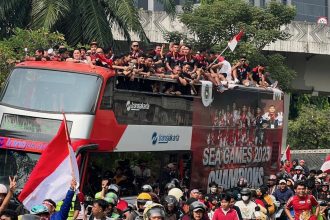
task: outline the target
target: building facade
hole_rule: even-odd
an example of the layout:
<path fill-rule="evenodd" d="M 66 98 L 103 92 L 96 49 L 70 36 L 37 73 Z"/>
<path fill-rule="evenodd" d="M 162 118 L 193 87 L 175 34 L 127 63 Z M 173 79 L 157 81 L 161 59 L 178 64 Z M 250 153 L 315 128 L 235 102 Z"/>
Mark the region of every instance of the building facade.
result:
<path fill-rule="evenodd" d="M 286 5 L 294 5 L 297 10 L 297 14 L 295 20 L 297 21 L 316 22 L 320 17 L 324 17 L 328 18 L 330 11 L 329 4 L 330 6 L 330 0 L 245 0 L 255 6 L 261 7 L 265 7 L 268 2 L 272 1 L 276 1 Z M 163 11 L 164 9 L 163 5 L 157 0 L 136 0 L 136 6 L 140 9 L 157 12 L 159 11 Z M 185 4 L 186 0 L 175 0 L 175 4 L 177 5 L 177 9 L 180 11 L 182 6 Z M 199 4 L 201 0 L 189 0 L 195 4 Z"/>

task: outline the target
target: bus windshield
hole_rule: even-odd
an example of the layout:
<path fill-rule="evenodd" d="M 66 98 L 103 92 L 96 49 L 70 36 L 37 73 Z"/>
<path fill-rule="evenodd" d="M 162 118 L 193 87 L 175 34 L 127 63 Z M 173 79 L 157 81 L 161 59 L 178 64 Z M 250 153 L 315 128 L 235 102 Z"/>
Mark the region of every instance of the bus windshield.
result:
<path fill-rule="evenodd" d="M 0 152 L 0 183 L 5 183 L 6 185 L 9 183 L 8 178 L 8 176 L 17 176 L 17 187 L 18 189 L 22 189 L 27 180 L 29 175 L 32 171 L 38 160 L 40 156 L 40 154 L 31 153 L 20 151 L 9 150 L 1 149 Z"/>
<path fill-rule="evenodd" d="M 11 74 L 8 83 L 1 97 L 1 103 L 21 108 L 40 111 L 55 112 L 86 113 L 93 113 L 95 109 L 98 94 L 102 81 L 100 77 L 93 75 L 81 74 L 69 72 L 57 71 L 41 69 L 37 69 L 17 68 Z"/>

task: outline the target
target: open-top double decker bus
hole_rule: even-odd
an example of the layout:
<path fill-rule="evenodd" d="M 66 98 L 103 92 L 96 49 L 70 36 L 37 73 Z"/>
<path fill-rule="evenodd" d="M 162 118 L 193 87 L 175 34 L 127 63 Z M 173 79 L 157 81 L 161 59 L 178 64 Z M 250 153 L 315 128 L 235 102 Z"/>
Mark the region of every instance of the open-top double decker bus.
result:
<path fill-rule="evenodd" d="M 37 62 L 32 61 L 18 64 L 12 71 L 3 89 L 0 102 L 0 179 L 12 175 L 18 175 L 19 188 L 22 188 L 40 155 L 57 131 L 62 119 L 62 112 L 66 113 L 72 144 L 77 156 L 81 177 L 81 191 L 92 195 L 99 190 L 101 179 L 105 176 L 122 187 L 122 195 L 130 195 L 136 193 L 143 184 L 151 184 L 157 183 L 162 187 L 173 178 L 177 178 L 184 186 L 207 190 L 209 182 L 215 181 L 226 188 L 232 188 L 240 177 L 245 177 L 252 186 L 262 185 L 266 176 L 277 171 L 279 164 L 283 125 L 283 106 L 282 93 L 271 89 L 249 88 L 238 86 L 223 93 L 212 92 L 212 85 L 204 81 L 200 86 L 200 93 L 194 96 L 186 95 L 170 95 L 149 91 L 144 85 L 174 83 L 174 81 L 154 78 L 143 79 L 137 78 L 133 82 L 115 74 L 112 70 L 100 67 L 91 68 L 88 64 L 55 61 Z"/>

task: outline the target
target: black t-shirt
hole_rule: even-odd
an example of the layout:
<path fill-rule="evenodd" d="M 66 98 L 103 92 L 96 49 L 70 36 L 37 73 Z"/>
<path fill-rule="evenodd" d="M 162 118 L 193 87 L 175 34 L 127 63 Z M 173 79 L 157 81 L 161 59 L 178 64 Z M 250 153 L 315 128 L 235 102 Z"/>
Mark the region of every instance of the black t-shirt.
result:
<path fill-rule="evenodd" d="M 188 64 L 188 66 L 189 64 L 191 68 L 195 68 L 194 67 L 196 63 L 196 59 L 192 56 L 182 56 L 180 60 L 181 60 L 182 65 Z"/>
<path fill-rule="evenodd" d="M 149 54 L 152 56 L 154 62 L 158 62 L 159 60 L 163 60 L 161 57 L 161 55 L 156 53 L 157 52 L 153 51 Z"/>
<path fill-rule="evenodd" d="M 245 64 L 241 67 L 242 66 L 238 67 L 237 68 L 237 76 L 240 80 L 244 80 L 247 79 L 248 73 L 251 72 L 251 68 L 247 65 Z"/>
<path fill-rule="evenodd" d="M 174 68 L 174 66 L 179 65 L 181 66 L 182 65 L 181 56 L 177 53 L 173 53 L 169 52 L 171 53 L 167 53 L 165 57 L 165 63 L 169 63 L 169 66 L 172 68 Z"/>
<path fill-rule="evenodd" d="M 178 90 L 184 95 L 189 95 L 191 94 L 190 90 L 191 90 L 189 83 L 189 81 L 187 80 L 188 84 L 185 86 L 180 83 L 178 79 Z M 191 79 L 192 79 L 190 74 L 183 72 L 182 71 L 179 75 L 180 78 L 186 79 L 186 78 Z"/>

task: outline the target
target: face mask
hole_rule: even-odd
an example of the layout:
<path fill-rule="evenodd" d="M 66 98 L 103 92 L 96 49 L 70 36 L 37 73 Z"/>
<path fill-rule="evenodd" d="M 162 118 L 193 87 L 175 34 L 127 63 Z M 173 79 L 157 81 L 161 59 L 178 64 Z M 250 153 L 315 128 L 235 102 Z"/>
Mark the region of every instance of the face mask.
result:
<path fill-rule="evenodd" d="M 249 196 L 244 196 L 246 195 L 242 196 L 242 200 L 244 201 L 248 201 L 249 200 Z"/>
<path fill-rule="evenodd" d="M 215 193 L 216 191 L 217 193 L 217 188 L 216 187 L 212 187 L 211 190 L 211 192 Z"/>

